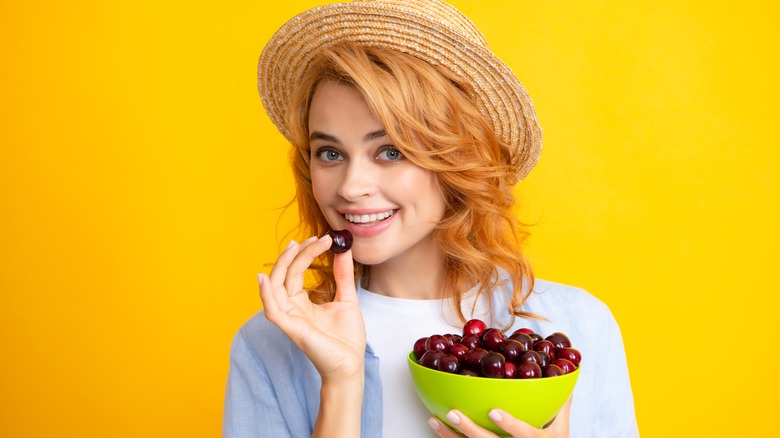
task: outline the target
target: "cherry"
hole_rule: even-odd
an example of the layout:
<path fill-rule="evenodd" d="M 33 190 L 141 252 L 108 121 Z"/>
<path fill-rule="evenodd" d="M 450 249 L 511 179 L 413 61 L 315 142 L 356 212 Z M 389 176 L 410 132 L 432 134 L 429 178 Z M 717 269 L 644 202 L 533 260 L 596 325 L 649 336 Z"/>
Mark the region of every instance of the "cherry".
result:
<path fill-rule="evenodd" d="M 479 374 L 475 371 L 468 369 L 464 368 L 459 374 L 466 376 L 479 377 Z"/>
<path fill-rule="evenodd" d="M 551 341 L 556 348 L 567 348 L 572 346 L 571 342 L 567 336 L 563 333 L 559 332 L 555 332 L 547 337 L 546 340 Z"/>
<path fill-rule="evenodd" d="M 544 368 L 544 374 L 543 372 L 544 377 L 556 377 L 565 374 L 562 368 L 554 364 L 550 364 Z"/>
<path fill-rule="evenodd" d="M 505 368 L 505 378 L 511 379 L 518 378 L 518 370 L 517 366 L 513 363 L 507 361 L 504 366 Z"/>
<path fill-rule="evenodd" d="M 505 364 L 506 362 L 504 356 L 497 352 L 489 351 L 484 356 L 480 362 L 480 368 L 482 373 L 485 377 L 496 378 L 505 378 Z"/>
<path fill-rule="evenodd" d="M 455 344 L 460 342 L 462 338 L 460 335 L 452 334 L 444 334 L 443 336 L 447 339 L 449 340 L 450 346 L 451 347 Z"/>
<path fill-rule="evenodd" d="M 484 348 L 490 351 L 498 351 L 502 343 L 506 340 L 506 336 L 501 330 L 494 328 L 490 328 L 483 333 L 482 338 L 482 343 Z"/>
<path fill-rule="evenodd" d="M 332 239 L 332 244 L 330 248 L 331 251 L 336 254 L 343 253 L 347 251 L 351 248 L 353 241 L 353 237 L 351 233 L 347 230 L 332 230 L 328 232 Z"/>
<path fill-rule="evenodd" d="M 481 346 L 481 339 L 479 335 L 475 334 L 464 335 L 460 342 L 460 343 L 465 346 L 470 350 Z"/>
<path fill-rule="evenodd" d="M 426 346 L 426 342 L 428 338 L 429 337 L 424 337 L 419 339 L 414 343 L 414 345 L 413 350 L 415 358 L 419 361 L 419 360 L 425 352 L 427 350 Z"/>
<path fill-rule="evenodd" d="M 551 363 L 555 365 L 556 365 L 562 369 L 565 375 L 566 374 L 567 374 L 574 371 L 577 367 L 570 361 L 566 359 L 556 359 Z"/>
<path fill-rule="evenodd" d="M 542 370 L 540 366 L 536 363 L 532 362 L 522 362 L 518 367 L 518 374 L 519 378 L 527 379 L 530 378 L 538 378 L 542 377 Z"/>
<path fill-rule="evenodd" d="M 515 340 L 523 344 L 526 350 L 533 350 L 533 341 L 530 335 L 519 331 L 515 331 L 508 339 Z"/>
<path fill-rule="evenodd" d="M 532 329 L 528 328 L 519 328 L 512 333 L 514 334 L 519 333 L 523 333 L 529 335 L 535 333 Z"/>
<path fill-rule="evenodd" d="M 425 350 L 435 350 L 440 351 L 445 353 L 449 353 L 451 346 L 449 339 L 448 339 L 442 335 L 435 334 L 428 337 L 425 344 Z"/>
<path fill-rule="evenodd" d="M 540 340 L 535 343 L 532 350 L 538 351 L 542 351 L 546 353 L 550 358 L 555 359 L 555 347 L 553 343 L 548 340 Z"/>
<path fill-rule="evenodd" d="M 548 354 L 542 351 L 536 351 L 539 355 L 541 360 L 540 365 L 543 369 L 547 367 L 552 361 L 552 360 Z"/>
<path fill-rule="evenodd" d="M 442 355 L 444 354 L 440 351 L 434 350 L 427 350 L 422 356 L 419 361 L 420 365 L 433 369 L 438 369 L 438 362 Z"/>
<path fill-rule="evenodd" d="M 542 360 L 540 355 L 537 351 L 530 350 L 523 353 L 519 358 L 518 363 L 531 362 L 535 363 L 542 366 Z"/>
<path fill-rule="evenodd" d="M 457 358 L 450 354 L 445 354 L 440 357 L 438 361 L 437 368 L 441 371 L 457 374 L 461 371 L 461 366 L 460 366 Z"/>
<path fill-rule="evenodd" d="M 464 336 L 472 334 L 474 335 L 481 336 L 482 334 L 487 328 L 486 324 L 481 320 L 477 319 L 473 319 L 466 322 L 463 328 L 463 334 Z"/>
<path fill-rule="evenodd" d="M 567 348 L 556 349 L 556 358 L 566 359 L 573 363 L 576 366 L 580 364 L 581 358 L 581 353 L 577 349 L 570 347 L 565 347 Z"/>
<path fill-rule="evenodd" d="M 469 351 L 466 356 L 464 364 L 464 368 L 468 368 L 475 371 L 479 371 L 481 366 L 481 361 L 484 356 L 489 352 L 482 348 L 478 347 Z"/>
<path fill-rule="evenodd" d="M 507 362 L 518 363 L 519 358 L 527 351 L 526 347 L 520 342 L 516 340 L 508 339 L 502 343 L 500 347 L 500 352 L 504 355 Z"/>
<path fill-rule="evenodd" d="M 468 354 L 469 350 L 464 344 L 457 343 L 452 346 L 450 350 L 450 354 L 456 358 L 459 362 L 464 361 L 467 354 Z"/>

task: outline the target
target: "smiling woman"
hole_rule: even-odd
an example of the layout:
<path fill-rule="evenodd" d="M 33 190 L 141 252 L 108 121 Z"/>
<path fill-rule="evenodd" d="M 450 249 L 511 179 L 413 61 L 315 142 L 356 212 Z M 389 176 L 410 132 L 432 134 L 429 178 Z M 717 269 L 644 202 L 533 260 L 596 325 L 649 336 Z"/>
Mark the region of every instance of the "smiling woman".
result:
<path fill-rule="evenodd" d="M 412 343 L 428 333 L 453 333 L 468 319 L 480 319 L 507 330 L 526 326 L 537 332 L 564 332 L 575 338 L 583 354 L 601 365 L 583 368 L 574 397 L 581 403 L 566 404 L 550 427 L 537 433 L 547 436 L 573 436 L 635 436 L 637 429 L 622 339 L 614 318 L 603 304 L 582 290 L 535 279 L 520 246 L 526 234 L 514 214 L 514 188 L 536 164 L 541 146 L 541 133 L 531 102 L 519 81 L 491 51 L 472 23 L 450 5 L 439 1 L 364 0 L 312 9 L 290 20 L 271 39 L 260 57 L 259 90 L 269 116 L 292 144 L 291 157 L 302 230 L 312 237 L 301 243 L 292 241 L 268 274 L 258 275 L 264 310 L 243 326 L 233 343 L 223 432 L 226 437 L 283 436 L 455 436 L 455 432 L 429 413 L 414 392 L 405 361 Z M 467 436 L 492 436 L 454 409 L 445 417 Z M 350 231 L 354 238 L 351 250 L 337 254 L 329 253 L 331 229 Z M 504 412 L 496 424 L 511 435 L 524 436 L 534 428 Z M 313 267 L 313 283 L 305 284 L 305 273 Z"/>

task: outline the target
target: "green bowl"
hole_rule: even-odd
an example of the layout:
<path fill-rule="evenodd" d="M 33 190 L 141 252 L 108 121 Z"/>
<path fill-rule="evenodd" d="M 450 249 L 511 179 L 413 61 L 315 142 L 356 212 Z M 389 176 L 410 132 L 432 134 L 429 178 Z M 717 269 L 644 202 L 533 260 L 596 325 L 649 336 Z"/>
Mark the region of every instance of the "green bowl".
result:
<path fill-rule="evenodd" d="M 446 414 L 453 409 L 457 409 L 480 426 L 500 435 L 507 434 L 488 418 L 489 411 L 494 408 L 499 408 L 536 427 L 541 428 L 556 416 L 571 394 L 578 378 L 580 368 L 571 373 L 556 377 L 529 379 L 504 379 L 466 376 L 448 373 L 424 367 L 415 361 L 414 354 L 410 353 L 408 357 L 408 364 L 414 386 L 420 398 L 431 413 L 452 427 L 446 419 Z"/>

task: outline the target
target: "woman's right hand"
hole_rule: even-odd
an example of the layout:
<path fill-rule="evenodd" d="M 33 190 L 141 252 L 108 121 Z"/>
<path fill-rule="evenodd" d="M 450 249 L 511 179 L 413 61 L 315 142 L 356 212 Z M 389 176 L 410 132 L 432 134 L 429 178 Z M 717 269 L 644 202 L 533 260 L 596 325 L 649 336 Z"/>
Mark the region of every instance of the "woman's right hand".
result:
<path fill-rule="evenodd" d="M 366 341 L 365 327 L 356 292 L 351 251 L 335 255 L 333 269 L 337 289 L 333 302 L 318 305 L 311 302 L 304 288 L 304 274 L 316 257 L 329 249 L 332 241 L 328 234 L 319 239 L 311 238 L 299 244 L 293 241 L 280 256 L 269 275 L 259 274 L 260 294 L 265 310 L 266 317 L 284 332 L 312 362 L 322 377 L 323 384 L 345 382 L 363 378 Z"/>

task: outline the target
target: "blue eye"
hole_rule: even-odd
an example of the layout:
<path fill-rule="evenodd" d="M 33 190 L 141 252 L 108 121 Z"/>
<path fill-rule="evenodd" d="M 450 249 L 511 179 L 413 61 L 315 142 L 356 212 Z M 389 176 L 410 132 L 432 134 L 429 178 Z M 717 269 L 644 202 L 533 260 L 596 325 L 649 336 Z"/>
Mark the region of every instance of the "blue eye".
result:
<path fill-rule="evenodd" d="M 403 159 L 403 155 L 400 150 L 393 147 L 388 147 L 379 152 L 379 159 L 390 161 L 397 161 Z"/>
<path fill-rule="evenodd" d="M 337 161 L 342 159 L 342 155 L 338 151 L 331 149 L 321 149 L 316 152 L 317 157 L 322 160 L 327 162 L 332 161 Z"/>

